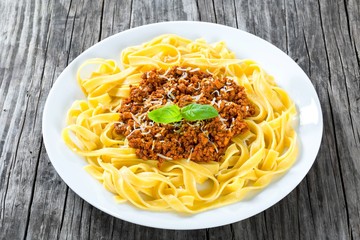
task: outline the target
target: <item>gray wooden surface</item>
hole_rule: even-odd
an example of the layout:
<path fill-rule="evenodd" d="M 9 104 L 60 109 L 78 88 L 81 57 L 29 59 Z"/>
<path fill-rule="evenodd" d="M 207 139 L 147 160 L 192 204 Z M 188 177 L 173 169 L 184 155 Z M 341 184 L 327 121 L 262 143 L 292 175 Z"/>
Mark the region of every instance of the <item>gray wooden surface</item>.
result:
<path fill-rule="evenodd" d="M 211 1 L 199 0 L 165 1 L 125 0 L 83 0 L 0 0 L 0 185 L 0 239 L 276 239 L 360 239 L 360 71 L 360 0 L 285 0 L 281 1 L 215 0 Z M 83 51 L 104 38 L 127 29 L 145 24 L 170 20 L 195 20 L 219 23 L 245 30 L 269 41 L 291 56 L 308 75 L 314 84 L 322 105 L 324 120 L 324 136 L 317 160 L 307 176 L 295 190 L 280 202 L 266 211 L 246 220 L 222 227 L 193 231 L 175 231 L 149 228 L 133 224 L 111 217 L 86 203 L 67 187 L 57 174 L 49 161 L 42 140 L 41 120 L 45 101 L 51 86 L 68 63 Z"/>

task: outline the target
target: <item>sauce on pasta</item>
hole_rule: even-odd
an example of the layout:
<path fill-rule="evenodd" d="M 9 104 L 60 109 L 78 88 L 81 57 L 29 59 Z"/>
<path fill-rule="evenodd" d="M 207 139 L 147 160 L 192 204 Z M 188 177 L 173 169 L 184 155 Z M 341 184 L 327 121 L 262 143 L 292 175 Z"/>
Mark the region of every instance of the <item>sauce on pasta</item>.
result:
<path fill-rule="evenodd" d="M 129 142 L 129 146 L 136 149 L 136 155 L 144 160 L 152 159 L 161 161 L 185 159 L 200 162 L 219 161 L 230 143 L 232 137 L 244 132 L 249 129 L 243 119 L 252 116 L 255 112 L 254 108 L 247 98 L 244 89 L 229 78 L 217 78 L 196 68 L 183 68 L 176 66 L 165 70 L 161 69 L 149 71 L 142 75 L 142 80 L 138 86 L 130 86 L 130 97 L 123 101 L 119 110 L 121 122 L 116 124 L 115 129 L 118 134 L 124 135 Z M 173 104 L 182 108 L 193 103 L 212 105 L 220 114 L 210 119 L 195 121 L 182 120 L 167 124 L 163 124 L 152 121 L 148 116 L 149 111 Z"/>
<path fill-rule="evenodd" d="M 292 125 L 293 119 L 297 114 L 295 105 L 286 92 L 276 84 L 272 76 L 268 75 L 255 61 L 244 59 L 237 59 L 234 53 L 227 48 L 224 42 L 209 44 L 204 39 L 190 40 L 174 35 L 162 35 L 141 45 L 129 47 L 122 51 L 120 64 L 108 59 L 89 59 L 78 69 L 77 80 L 87 99 L 75 101 L 68 112 L 67 124 L 62 133 L 62 137 L 71 150 L 84 157 L 88 164 L 85 169 L 103 184 L 105 188 L 113 193 L 117 202 L 128 202 L 141 209 L 157 211 L 172 211 L 192 214 L 240 201 L 252 191 L 266 187 L 274 176 L 281 174 L 290 168 L 295 161 L 298 154 L 296 131 Z M 160 167 L 158 165 L 160 157 L 151 153 L 140 154 L 131 142 L 131 138 L 121 126 L 127 124 L 122 107 L 129 103 L 130 94 L 144 81 L 143 75 L 157 73 L 166 76 L 165 71 L 180 67 L 188 72 L 197 70 L 213 81 L 220 80 L 242 91 L 250 103 L 243 105 L 239 102 L 234 104 L 240 105 L 240 109 L 235 111 L 241 118 L 235 134 L 226 141 L 216 133 L 207 140 L 215 141 L 216 136 L 220 138 L 217 157 L 205 159 L 190 156 L 189 148 L 179 158 L 161 153 L 165 157 Z M 228 129 L 233 121 L 226 117 L 233 110 L 229 109 L 221 113 L 220 104 L 219 117 L 204 121 L 213 121 L 222 118 L 226 119 L 225 125 Z M 212 104 L 213 98 L 204 98 L 190 94 L 191 100 L 204 101 L 208 104 Z M 90 75 L 83 76 L 84 67 L 94 69 Z M 177 104 L 188 104 L 189 98 L 179 99 Z M 214 146 L 206 141 L 205 148 L 210 149 Z M 219 104 L 220 98 L 215 98 L 213 105 Z M 132 129 L 140 128 L 141 123 Z M 172 97 L 167 90 L 166 95 Z"/>

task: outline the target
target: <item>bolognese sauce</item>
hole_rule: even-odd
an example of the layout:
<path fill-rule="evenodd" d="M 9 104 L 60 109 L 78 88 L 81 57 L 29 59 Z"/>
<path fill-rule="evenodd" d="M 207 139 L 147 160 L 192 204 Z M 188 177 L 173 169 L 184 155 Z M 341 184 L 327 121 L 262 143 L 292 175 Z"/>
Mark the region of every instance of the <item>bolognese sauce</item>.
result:
<path fill-rule="evenodd" d="M 248 128 L 243 119 L 255 115 L 254 107 L 247 98 L 244 87 L 237 85 L 232 79 L 225 77 L 217 77 L 198 68 L 185 68 L 176 66 L 167 70 L 155 69 L 144 73 L 139 86 L 130 86 L 130 96 L 123 101 L 119 110 L 120 116 L 120 123 L 115 124 L 115 129 L 118 134 L 125 136 L 130 147 L 136 149 L 136 154 L 139 158 L 157 160 L 161 163 L 165 160 L 187 159 L 196 162 L 219 161 L 234 136 L 245 132 Z M 210 119 L 195 121 L 188 121 L 184 119 L 178 122 L 167 124 L 156 123 L 149 119 L 147 113 L 170 103 L 183 107 L 193 103 L 212 105 L 218 111 L 219 115 Z"/>

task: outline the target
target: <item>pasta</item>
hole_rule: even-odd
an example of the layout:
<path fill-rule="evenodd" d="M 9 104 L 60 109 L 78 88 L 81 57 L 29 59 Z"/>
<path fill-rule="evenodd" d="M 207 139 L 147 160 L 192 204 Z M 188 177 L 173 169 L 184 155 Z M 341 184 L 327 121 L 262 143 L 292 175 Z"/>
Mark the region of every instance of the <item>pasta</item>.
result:
<path fill-rule="evenodd" d="M 293 119 L 297 114 L 295 105 L 285 91 L 276 85 L 274 79 L 252 60 L 237 60 L 235 54 L 227 49 L 224 42 L 209 44 L 202 38 L 194 41 L 174 35 L 163 35 L 141 45 L 127 48 L 121 52 L 121 62 L 119 66 L 114 60 L 100 59 L 89 59 L 78 69 L 77 80 L 87 99 L 75 101 L 68 112 L 67 125 L 63 130 L 62 137 L 69 148 L 86 159 L 88 164 L 84 169 L 101 182 L 105 188 L 113 193 L 117 202 L 128 202 L 142 209 L 158 211 L 171 211 L 187 213 L 196 213 L 239 201 L 253 191 L 266 187 L 271 181 L 273 177 L 282 173 L 289 169 L 295 161 L 298 154 L 297 137 L 293 125 Z M 130 85 L 135 86 L 140 85 L 142 73 L 155 69 L 168 69 L 174 66 L 198 68 L 216 76 L 227 77 L 244 87 L 248 97 L 256 109 L 255 115 L 244 119 L 249 130 L 232 138 L 230 143 L 220 161 L 196 162 L 185 159 L 164 161 L 160 168 L 157 160 L 145 160 L 138 158 L 134 149 L 129 147 L 127 139 L 115 132 L 115 124 L 120 122 L 120 115 L 118 111 L 124 99 L 128 97 L 130 92 Z M 97 66 L 97 70 L 92 72 L 90 76 L 82 77 L 84 68 Z"/>

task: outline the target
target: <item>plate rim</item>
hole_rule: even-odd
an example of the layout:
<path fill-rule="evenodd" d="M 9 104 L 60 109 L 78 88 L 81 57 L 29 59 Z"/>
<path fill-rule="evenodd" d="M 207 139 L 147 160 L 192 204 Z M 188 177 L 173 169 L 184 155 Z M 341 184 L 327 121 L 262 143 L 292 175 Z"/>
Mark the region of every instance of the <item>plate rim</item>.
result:
<path fill-rule="evenodd" d="M 156 228 L 178 230 L 189 230 L 209 228 L 222 226 L 244 220 L 260 213 L 273 206 L 286 197 L 291 192 L 297 188 L 300 183 L 306 176 L 316 160 L 321 144 L 323 136 L 323 114 L 319 98 L 314 86 L 310 79 L 300 66 L 289 56 L 280 49 L 271 43 L 257 36 L 243 30 L 220 24 L 214 23 L 195 21 L 168 21 L 166 22 L 161 22 L 148 24 L 125 30 L 112 35 L 96 43 L 81 53 L 68 64 L 62 71 L 52 86 L 46 99 L 42 119 L 42 130 L 43 140 L 47 155 L 56 172 L 71 190 L 92 206 L 116 218 L 136 224 Z M 305 80 L 309 82 L 315 94 L 315 103 L 319 114 L 320 136 L 314 147 L 315 151 L 310 164 L 306 164 L 306 169 L 299 180 L 292 184 L 295 187 L 290 187 L 290 190 L 288 191 L 280 197 L 276 198 L 276 200 L 264 205 L 263 207 L 248 216 L 235 220 L 232 218 L 225 219 L 220 224 L 217 222 L 212 222 L 205 224 L 199 224 L 194 227 L 191 225 L 172 226 L 168 225 L 160 226 L 153 223 L 155 222 L 145 222 L 137 221 L 133 219 L 123 218 L 117 214 L 95 204 L 94 201 L 85 196 L 74 189 L 71 183 L 69 184 L 64 178 L 63 174 L 58 168 L 53 156 L 52 158 L 52 149 L 49 145 L 48 126 L 49 123 L 45 121 L 50 108 L 49 103 L 51 98 L 54 94 L 56 87 L 61 83 L 58 80 L 62 78 L 65 74 L 67 69 L 71 68 L 75 63 L 79 61 L 80 57 L 85 54 L 90 52 L 104 41 L 121 36 L 133 31 L 141 31 L 142 29 L 155 27 L 161 25 L 183 25 L 181 24 L 196 25 L 205 25 L 217 28 L 225 28 L 231 31 L 239 31 L 246 35 L 258 39 L 269 46 L 276 49 L 279 53 L 284 55 L 291 61 L 296 64 L 298 69 L 306 78 Z M 221 208 L 240 203 L 242 201 L 239 201 L 233 204 L 220 207 Z M 291 168 L 279 177 L 282 178 Z M 148 213 L 154 212 L 144 210 Z M 297 158 L 299 160 L 301 152 Z M 173 212 L 169 213 L 179 215 Z M 202 214 L 203 213 L 199 213 L 195 215 Z M 272 180 L 270 184 L 274 182 Z M 117 204 L 114 200 L 114 204 Z M 124 203 L 129 205 L 129 203 Z"/>

